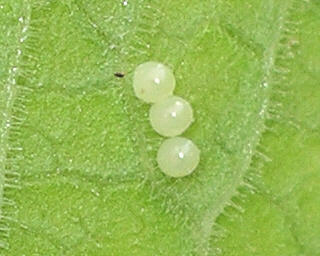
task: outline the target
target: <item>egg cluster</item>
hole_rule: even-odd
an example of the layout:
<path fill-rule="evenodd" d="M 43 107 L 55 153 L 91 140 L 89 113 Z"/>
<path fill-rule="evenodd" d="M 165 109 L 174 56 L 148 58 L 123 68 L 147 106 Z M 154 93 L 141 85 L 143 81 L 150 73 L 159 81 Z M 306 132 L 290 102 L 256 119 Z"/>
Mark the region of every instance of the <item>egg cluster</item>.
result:
<path fill-rule="evenodd" d="M 160 63 L 154 62 L 146 62 L 138 66 L 135 71 L 133 81 L 133 86 L 135 94 L 138 98 L 148 103 L 152 103 L 150 110 L 149 117 L 151 125 L 156 132 L 160 135 L 171 138 L 166 139 L 160 147 L 157 154 L 157 161 L 160 168 L 165 174 L 174 177 L 182 177 L 191 174 L 195 169 L 199 163 L 200 159 L 200 151 L 194 143 L 190 140 L 179 136 L 190 126 L 193 121 L 193 111 L 191 105 L 187 101 L 180 97 L 172 95 L 176 84 L 173 72 L 166 66 Z"/>

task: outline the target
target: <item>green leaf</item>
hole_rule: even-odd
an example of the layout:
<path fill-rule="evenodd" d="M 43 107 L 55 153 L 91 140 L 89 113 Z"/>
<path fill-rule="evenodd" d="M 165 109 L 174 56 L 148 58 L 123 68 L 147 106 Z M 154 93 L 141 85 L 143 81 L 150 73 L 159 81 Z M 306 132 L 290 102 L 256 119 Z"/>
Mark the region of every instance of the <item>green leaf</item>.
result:
<path fill-rule="evenodd" d="M 319 78 L 319 14 L 320 5 L 315 1 L 305 3 L 293 0 L 243 1 L 194 0 L 186 1 L 141 0 L 124 2 L 118 1 L 7 0 L 0 2 L 1 37 L 0 41 L 1 107 L 1 198 L 2 232 L 9 237 L 0 239 L 2 247 L 8 247 L 5 255 L 217 255 L 318 255 L 320 242 L 319 195 L 319 93 L 317 89 Z M 184 135 L 194 141 L 201 150 L 201 163 L 193 175 L 179 179 L 169 178 L 158 169 L 155 159 L 157 150 L 163 139 L 151 127 L 148 118 L 149 105 L 143 103 L 134 96 L 132 85 L 132 73 L 138 64 L 152 60 L 162 62 L 173 69 L 177 80 L 176 94 L 188 100 L 193 106 L 196 121 Z M 115 78 L 114 72 L 125 72 L 125 78 Z"/>
<path fill-rule="evenodd" d="M 276 73 L 275 90 L 272 100 L 279 103 L 274 112 L 274 116 L 269 124 L 271 132 L 264 133 L 259 148 L 272 160 L 261 164 L 261 160 L 254 159 L 251 173 L 260 173 L 261 178 L 252 177 L 257 193 L 251 194 L 245 194 L 246 198 L 239 203 L 243 210 L 244 214 L 239 214 L 229 211 L 228 217 L 222 215 L 218 222 L 228 231 L 225 238 L 214 238 L 211 245 L 228 256 L 237 255 L 320 255 L 320 218 L 318 213 L 320 204 L 320 117 L 319 113 L 320 105 L 320 93 L 319 88 L 320 72 L 320 34 L 318 29 L 320 24 L 319 13 L 320 7 L 317 1 L 312 1 L 308 4 L 295 5 L 291 8 L 290 15 L 292 22 L 288 24 L 286 38 L 283 42 L 283 50 L 277 60 L 280 72 Z"/>

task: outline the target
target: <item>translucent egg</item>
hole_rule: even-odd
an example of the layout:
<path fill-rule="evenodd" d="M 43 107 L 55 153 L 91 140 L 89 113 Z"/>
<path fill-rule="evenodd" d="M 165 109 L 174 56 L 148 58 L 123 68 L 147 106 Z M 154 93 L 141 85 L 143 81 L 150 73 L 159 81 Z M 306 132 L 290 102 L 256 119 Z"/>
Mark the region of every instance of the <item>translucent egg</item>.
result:
<path fill-rule="evenodd" d="M 175 96 L 171 96 L 155 104 L 150 108 L 149 118 L 153 129 L 161 135 L 169 137 L 173 137 L 181 134 L 189 127 L 193 120 L 193 111 L 191 105 L 185 100 L 179 97 Z"/>
<path fill-rule="evenodd" d="M 173 72 L 166 66 L 160 63 L 154 62 L 147 62 L 139 65 L 136 69 L 134 74 L 133 83 L 134 91 L 137 97 L 142 100 L 149 103 L 153 103 L 158 102 L 173 94 L 175 86 L 175 78 Z"/>
<path fill-rule="evenodd" d="M 195 169 L 199 163 L 200 159 L 200 151 L 196 145 L 190 140 L 182 137 L 173 137 L 175 138 L 166 139 L 160 147 L 157 154 L 157 161 L 160 168 L 162 172 L 163 172 L 169 176 L 174 177 L 182 177 L 191 174 Z"/>

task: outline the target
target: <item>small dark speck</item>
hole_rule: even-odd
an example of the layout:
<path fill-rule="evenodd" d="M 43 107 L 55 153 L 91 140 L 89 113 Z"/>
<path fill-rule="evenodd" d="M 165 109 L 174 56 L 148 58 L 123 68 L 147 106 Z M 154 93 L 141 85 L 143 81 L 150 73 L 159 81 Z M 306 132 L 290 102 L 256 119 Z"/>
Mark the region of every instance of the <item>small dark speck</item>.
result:
<path fill-rule="evenodd" d="M 120 72 L 116 72 L 115 74 L 114 72 L 114 76 L 119 77 L 117 78 L 122 78 L 126 75 L 125 74 Z"/>

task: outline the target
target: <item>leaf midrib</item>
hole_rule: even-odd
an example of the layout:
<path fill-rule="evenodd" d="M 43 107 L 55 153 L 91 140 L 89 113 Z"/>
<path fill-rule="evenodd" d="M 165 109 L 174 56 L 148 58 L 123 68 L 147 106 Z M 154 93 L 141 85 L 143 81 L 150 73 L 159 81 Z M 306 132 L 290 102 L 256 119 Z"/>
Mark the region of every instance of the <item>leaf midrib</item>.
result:
<path fill-rule="evenodd" d="M 281 40 L 284 33 L 285 27 L 284 25 L 289 17 L 288 12 L 292 5 L 293 0 L 284 8 L 284 18 L 279 17 L 281 21 L 279 25 L 279 28 L 274 35 L 273 42 L 269 48 L 265 48 L 263 60 L 264 74 L 260 84 L 265 83 L 271 88 L 268 88 L 269 91 L 265 100 L 265 104 L 262 105 L 260 112 L 264 112 L 263 118 L 261 119 L 264 124 L 261 128 L 258 133 L 257 142 L 254 150 L 247 164 L 244 168 L 243 174 L 235 177 L 238 178 L 234 180 L 234 185 L 231 189 L 227 189 L 221 198 L 220 203 L 219 202 L 220 207 L 214 208 L 218 210 L 213 210 L 212 215 L 207 217 L 209 221 L 209 218 L 213 218 L 215 224 L 220 215 L 224 214 L 226 207 L 231 206 L 239 211 L 241 209 L 231 200 L 239 195 L 238 189 L 244 186 L 251 190 L 252 190 L 254 186 L 246 181 L 244 179 L 252 166 L 253 160 L 256 156 L 259 160 L 259 152 L 258 148 L 260 144 L 263 135 L 266 130 L 266 123 L 270 118 L 268 115 L 268 111 L 272 103 L 269 98 L 271 95 L 272 85 L 271 87 L 272 81 L 273 73 L 275 69 L 275 62 L 278 51 L 281 45 Z M 214 231 L 212 231 L 210 236 L 214 235 Z M 209 237 L 207 240 L 209 244 Z"/>

